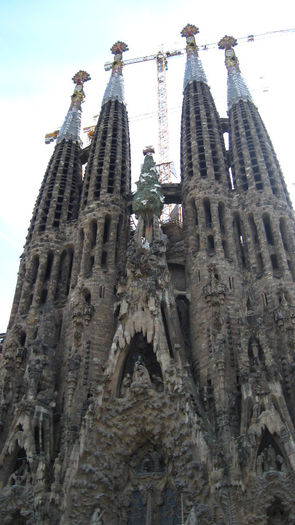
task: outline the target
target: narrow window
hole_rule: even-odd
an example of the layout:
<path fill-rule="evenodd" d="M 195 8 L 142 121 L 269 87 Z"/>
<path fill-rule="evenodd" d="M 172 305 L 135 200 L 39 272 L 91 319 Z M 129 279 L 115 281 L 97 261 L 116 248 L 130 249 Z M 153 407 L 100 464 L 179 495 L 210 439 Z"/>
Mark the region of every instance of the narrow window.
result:
<path fill-rule="evenodd" d="M 47 258 L 46 268 L 45 273 L 44 279 L 45 281 L 49 280 L 51 273 L 53 261 L 54 256 L 52 252 L 49 252 Z"/>
<path fill-rule="evenodd" d="M 271 225 L 270 219 L 268 214 L 264 214 L 263 217 L 264 228 L 265 228 L 266 237 L 268 244 L 273 245 L 274 245 L 274 240 Z"/>
<path fill-rule="evenodd" d="M 173 355 L 173 351 L 171 341 L 169 330 L 169 325 L 168 327 L 169 321 L 167 322 L 166 312 L 165 311 L 166 309 L 164 304 L 162 302 L 161 306 L 161 310 L 164 328 L 167 342 L 170 356 L 171 358 L 175 357 Z"/>
<path fill-rule="evenodd" d="M 257 228 L 254 219 L 253 214 L 250 214 L 248 217 L 252 238 L 254 245 L 259 245 L 259 240 Z"/>
<path fill-rule="evenodd" d="M 205 219 L 206 227 L 211 228 L 212 228 L 212 220 L 211 209 L 209 199 L 205 199 L 203 202 L 205 215 Z"/>
<path fill-rule="evenodd" d="M 92 248 L 96 245 L 97 231 L 97 223 L 96 221 L 92 221 L 90 224 L 90 247 Z"/>
<path fill-rule="evenodd" d="M 115 263 L 117 266 L 118 262 L 118 257 L 120 245 L 120 235 L 122 224 L 122 215 L 120 215 L 118 221 L 116 230 L 116 234 L 115 253 Z"/>
<path fill-rule="evenodd" d="M 107 253 L 104 249 L 102 252 L 101 259 L 101 267 L 105 269 L 107 268 Z"/>
<path fill-rule="evenodd" d="M 215 250 L 214 237 L 211 235 L 210 235 L 207 237 L 208 241 L 208 252 L 209 254 L 213 254 Z"/>
<path fill-rule="evenodd" d="M 223 203 L 219 203 L 218 206 L 218 212 L 220 227 L 220 231 L 223 236 L 225 233 L 225 214 L 224 205 Z"/>
<path fill-rule="evenodd" d="M 90 292 L 86 287 L 83 291 L 83 295 L 86 303 L 90 305 L 91 303 L 91 294 Z"/>
<path fill-rule="evenodd" d="M 256 253 L 257 268 L 257 272 L 258 276 L 262 274 L 264 270 L 264 265 L 262 256 L 263 255 L 259 252 Z"/>
<path fill-rule="evenodd" d="M 265 307 L 269 306 L 268 305 L 268 298 L 266 293 L 263 293 L 263 302 Z"/>
<path fill-rule="evenodd" d="M 39 257 L 37 254 L 33 259 L 31 278 L 31 284 L 33 284 L 36 282 L 38 270 L 39 264 Z"/>
<path fill-rule="evenodd" d="M 191 207 L 193 222 L 197 227 L 198 225 L 198 213 L 197 208 L 194 201 L 192 199 L 191 203 Z"/>
<path fill-rule="evenodd" d="M 289 241 L 287 232 L 287 228 L 285 220 L 285 219 L 280 218 L 280 231 L 283 244 L 284 248 L 287 253 L 289 253 L 290 249 L 289 248 Z"/>
<path fill-rule="evenodd" d="M 233 226 L 234 232 L 234 236 L 236 244 L 237 250 L 237 255 L 240 262 L 243 267 L 246 268 L 247 264 L 246 255 L 246 249 L 243 235 L 241 219 L 238 213 L 235 213 L 234 216 Z"/>
<path fill-rule="evenodd" d="M 111 220 L 109 216 L 106 216 L 105 219 L 103 235 L 103 244 L 107 243 L 109 239 L 110 227 Z"/>

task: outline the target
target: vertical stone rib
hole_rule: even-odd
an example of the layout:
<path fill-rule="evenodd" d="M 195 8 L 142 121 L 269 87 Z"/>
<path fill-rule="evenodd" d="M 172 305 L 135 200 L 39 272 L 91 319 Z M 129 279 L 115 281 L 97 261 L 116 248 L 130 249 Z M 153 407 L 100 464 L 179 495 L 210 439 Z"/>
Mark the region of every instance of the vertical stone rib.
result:
<path fill-rule="evenodd" d="M 56 147 L 50 160 L 43 180 L 35 206 L 27 238 L 27 244 L 31 241 L 34 235 L 46 231 L 51 228 L 58 229 L 67 222 L 78 217 L 78 213 L 81 187 L 82 183 L 82 168 L 80 158 L 80 145 L 81 143 L 79 135 L 80 131 L 81 105 L 84 99 L 83 83 L 91 78 L 85 71 L 80 71 L 72 78 L 76 85 L 72 98 L 71 104 L 63 125 L 58 135 Z"/>
<path fill-rule="evenodd" d="M 291 206 L 289 195 L 271 142 L 257 109 L 253 103 L 250 93 L 240 72 L 239 63 L 233 48 L 237 42 L 233 37 L 225 36 L 219 43 L 219 47 L 225 50 L 225 62 L 228 72 L 228 103 L 230 138 L 230 155 L 238 191 L 246 191 L 250 189 L 257 191 L 263 190 L 266 194 L 273 195 Z"/>

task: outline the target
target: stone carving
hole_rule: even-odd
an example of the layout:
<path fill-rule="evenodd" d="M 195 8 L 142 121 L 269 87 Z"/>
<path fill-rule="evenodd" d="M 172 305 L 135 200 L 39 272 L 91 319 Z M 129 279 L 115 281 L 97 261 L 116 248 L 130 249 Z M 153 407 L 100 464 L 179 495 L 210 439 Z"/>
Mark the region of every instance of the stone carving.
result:
<path fill-rule="evenodd" d="M 219 299 L 221 305 L 224 301 L 227 290 L 226 286 L 221 282 L 219 280 L 217 269 L 215 265 L 209 265 L 208 269 L 209 277 L 209 282 L 204 286 L 203 291 L 205 298 L 209 301 L 214 297 Z"/>
<path fill-rule="evenodd" d="M 126 373 L 126 374 L 123 379 L 121 387 L 121 393 L 122 397 L 123 397 L 127 396 L 130 390 L 131 382 L 132 382 L 130 373 Z"/>
<path fill-rule="evenodd" d="M 257 458 L 257 473 L 261 475 L 265 472 L 276 471 L 286 471 L 286 466 L 285 462 L 283 458 L 280 454 L 277 454 L 275 450 L 271 444 L 270 444 L 260 452 Z"/>
<path fill-rule="evenodd" d="M 137 360 L 134 366 L 133 376 L 131 386 L 134 390 L 135 387 L 151 387 L 151 381 L 149 373 L 147 369 L 141 361 Z"/>

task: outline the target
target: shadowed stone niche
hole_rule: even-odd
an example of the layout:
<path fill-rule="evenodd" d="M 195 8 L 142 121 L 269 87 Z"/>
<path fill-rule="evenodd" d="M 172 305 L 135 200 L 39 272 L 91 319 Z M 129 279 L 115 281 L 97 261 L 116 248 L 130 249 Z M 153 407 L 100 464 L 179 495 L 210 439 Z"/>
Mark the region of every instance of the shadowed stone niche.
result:
<path fill-rule="evenodd" d="M 129 460 L 129 482 L 122 496 L 122 523 L 129 525 L 179 525 L 181 522 L 181 510 L 180 495 L 176 489 L 172 480 L 168 480 L 168 467 L 163 456 L 157 447 L 151 443 L 148 442 L 136 450 Z"/>
<path fill-rule="evenodd" d="M 280 449 L 278 445 L 273 437 L 266 428 L 265 428 L 262 438 L 258 451 L 256 463 L 256 470 L 258 475 L 261 475 L 267 472 L 287 472 L 287 467 L 286 462 Z"/>
<path fill-rule="evenodd" d="M 290 523 L 289 518 L 289 512 L 284 509 L 282 503 L 279 499 L 275 498 L 270 507 L 268 508 L 267 513 L 267 525 L 286 525 Z"/>
<path fill-rule="evenodd" d="M 24 448 L 15 443 L 14 449 L 10 456 L 6 458 L 4 467 L 2 470 L 0 480 L 0 486 L 3 487 L 7 485 L 13 486 L 14 485 L 24 486 L 31 482 L 31 477 L 30 466 L 28 461 L 26 452 Z"/>
<path fill-rule="evenodd" d="M 161 476 L 165 469 L 164 461 L 158 450 L 157 450 L 151 445 L 146 445 L 138 450 L 131 459 L 130 464 L 133 471 L 136 475 L 143 476 L 157 474 L 161 474 Z"/>
<path fill-rule="evenodd" d="M 149 388 L 159 392 L 163 391 L 163 381 L 160 364 L 159 363 L 154 352 L 152 344 L 147 343 L 145 337 L 141 334 L 136 334 L 132 340 L 124 362 L 119 391 L 119 397 L 126 397 L 132 392 L 140 391 L 144 389 Z"/>

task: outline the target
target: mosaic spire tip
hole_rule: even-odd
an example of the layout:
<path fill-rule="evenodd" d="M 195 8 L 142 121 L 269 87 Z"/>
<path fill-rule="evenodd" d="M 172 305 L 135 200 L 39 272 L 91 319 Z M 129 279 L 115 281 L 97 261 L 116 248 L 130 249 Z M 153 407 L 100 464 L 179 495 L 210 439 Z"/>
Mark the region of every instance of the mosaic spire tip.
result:
<path fill-rule="evenodd" d="M 218 45 L 219 49 L 225 49 L 225 63 L 228 73 L 228 109 L 230 110 L 233 105 L 240 100 L 252 101 L 252 98 L 245 82 L 240 71 L 239 62 L 234 50 L 233 47 L 237 45 L 237 40 L 232 36 L 225 35 L 219 42 Z"/>
<path fill-rule="evenodd" d="M 77 141 L 81 145 L 82 143 L 80 139 L 81 115 L 81 105 L 85 98 L 85 94 L 83 88 L 84 83 L 90 79 L 90 75 L 85 71 L 81 70 L 76 73 L 72 79 L 75 85 L 74 91 L 71 97 L 71 104 L 67 114 L 64 122 L 58 134 L 57 139 L 57 143 L 59 143 L 63 140 L 70 140 Z"/>
<path fill-rule="evenodd" d="M 207 79 L 200 59 L 198 55 L 198 47 L 195 40 L 195 35 L 199 33 L 199 29 L 194 25 L 188 24 L 181 30 L 181 36 L 186 37 L 186 47 L 187 59 L 185 71 L 184 82 L 184 89 L 186 88 L 187 84 L 194 81 L 201 81 L 207 83 Z"/>
<path fill-rule="evenodd" d="M 124 52 L 129 50 L 127 44 L 121 41 L 117 41 L 111 48 L 111 51 L 114 55 L 114 60 L 112 66 L 112 71 L 110 79 L 105 91 L 103 99 L 102 104 L 103 105 L 110 100 L 117 100 L 120 102 L 124 102 L 124 91 L 122 71 L 123 67 L 123 61 L 122 57 Z"/>
<path fill-rule="evenodd" d="M 224 49 L 225 51 L 225 64 L 229 72 L 234 68 L 239 71 L 239 62 L 234 50 L 233 47 L 237 45 L 237 39 L 231 36 L 226 35 L 219 41 L 218 45 L 219 49 Z"/>

